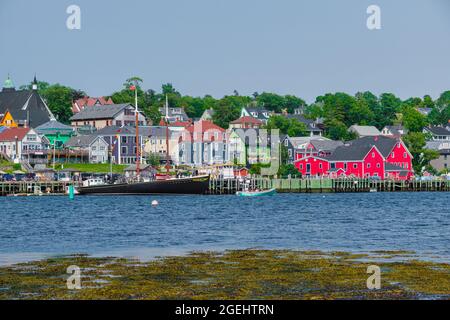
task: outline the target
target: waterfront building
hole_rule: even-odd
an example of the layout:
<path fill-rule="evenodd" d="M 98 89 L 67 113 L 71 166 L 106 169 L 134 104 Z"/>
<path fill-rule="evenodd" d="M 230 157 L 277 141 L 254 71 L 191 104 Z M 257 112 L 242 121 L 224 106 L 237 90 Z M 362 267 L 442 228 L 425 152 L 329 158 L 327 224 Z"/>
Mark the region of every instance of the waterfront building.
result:
<path fill-rule="evenodd" d="M 46 104 L 45 100 L 39 95 L 38 91 L 37 80 L 34 78 L 31 90 L 16 90 L 14 85 L 9 75 L 3 86 L 3 88 L 0 92 L 0 118 L 4 118 L 8 111 L 16 126 L 21 127 L 37 127 L 55 118 Z"/>
<path fill-rule="evenodd" d="M 264 129 L 259 129 L 250 128 L 246 129 L 230 129 L 228 133 L 228 158 L 230 162 L 245 165 L 260 163 L 270 163 L 272 157 L 271 150 L 272 138 L 270 132 Z"/>
<path fill-rule="evenodd" d="M 308 131 L 308 135 L 312 137 L 320 137 L 323 135 L 324 129 L 323 131 L 323 126 L 320 120 L 318 119 L 316 120 L 308 119 L 302 114 L 291 114 L 285 113 L 284 116 L 289 119 L 294 119 L 302 123 L 306 126 L 306 130 Z"/>
<path fill-rule="evenodd" d="M 53 119 L 48 122 L 43 124 L 35 129 L 38 134 L 47 138 L 52 147 L 55 143 L 57 149 L 61 149 L 66 143 L 68 141 L 75 135 L 75 130 L 71 126 L 65 125 Z"/>
<path fill-rule="evenodd" d="M 383 136 L 367 137 L 354 140 L 336 148 L 330 155 L 308 155 L 296 161 L 295 165 L 303 176 L 316 177 L 322 177 L 326 176 L 331 177 L 351 177 L 362 178 L 377 177 L 381 179 L 389 178 L 403 180 L 409 179 L 413 176 L 412 156 L 401 139 L 396 139 Z"/>
<path fill-rule="evenodd" d="M 101 105 L 89 107 L 84 109 L 70 118 L 72 126 L 75 127 L 91 126 L 99 130 L 109 126 L 119 126 L 117 127 L 126 126 L 135 127 L 136 123 L 135 108 L 132 104 L 113 104 L 111 105 Z M 138 112 L 138 118 L 139 126 L 143 126 L 147 125 L 147 120 L 142 112 Z"/>
<path fill-rule="evenodd" d="M 144 137 L 144 144 L 143 149 L 145 158 L 153 155 L 157 155 L 160 159 L 161 163 L 167 160 L 167 142 L 166 138 L 167 134 L 167 127 L 163 126 L 154 126 L 150 127 L 147 127 L 142 130 L 140 129 Z M 181 136 L 181 131 L 172 130 L 172 127 L 169 127 L 169 160 L 174 164 L 179 164 L 179 139 Z"/>
<path fill-rule="evenodd" d="M 256 118 L 249 116 L 244 116 L 240 118 L 231 122 L 230 123 L 230 128 L 233 129 L 246 129 L 253 128 L 257 129 L 262 127 L 264 123 L 260 120 Z"/>
<path fill-rule="evenodd" d="M 81 98 L 74 101 L 73 100 L 72 107 L 72 113 L 75 114 L 80 112 L 86 108 L 86 107 L 90 107 L 104 105 L 112 105 L 114 104 L 111 98 L 109 97 L 86 97 L 88 96 Z"/>
<path fill-rule="evenodd" d="M 436 141 L 450 141 L 450 130 L 444 127 L 438 126 L 432 126 L 424 128 L 423 132 L 431 137 L 431 140 Z"/>
<path fill-rule="evenodd" d="M 47 158 L 48 140 L 44 137 L 39 136 L 35 130 L 31 128 L 20 127 L 16 128 L 8 128 L 0 133 L 0 153 L 1 153 L 16 163 L 26 163 L 32 165 L 36 164 L 47 163 Z"/>
<path fill-rule="evenodd" d="M 427 150 L 428 149 L 437 151 L 439 154 L 439 158 L 435 159 L 430 162 L 431 166 L 439 172 L 442 171 L 446 171 L 450 170 L 450 141 L 428 141 L 426 145 Z"/>
<path fill-rule="evenodd" d="M 215 110 L 213 109 L 208 109 L 204 111 L 200 119 L 201 120 L 211 121 L 213 120 L 213 116 L 215 112 Z"/>
<path fill-rule="evenodd" d="M 308 141 L 307 143 L 299 144 L 295 150 L 295 160 L 301 159 L 307 156 L 312 156 L 327 157 L 331 155 L 337 148 L 345 144 L 341 141 L 336 141 L 324 138 L 314 138 Z"/>
<path fill-rule="evenodd" d="M 88 163 L 104 163 L 108 162 L 108 144 L 103 138 L 99 136 L 90 135 L 88 136 L 77 136 L 73 137 L 65 143 L 65 147 L 70 150 L 74 151 L 83 158 L 87 160 Z"/>
<path fill-rule="evenodd" d="M 199 121 L 187 127 L 181 133 L 179 149 L 179 155 L 180 163 L 195 166 L 219 164 L 223 164 L 227 162 L 227 135 L 225 129 L 221 128 L 210 121 Z"/>
<path fill-rule="evenodd" d="M 167 116 L 167 119 L 169 123 L 178 122 L 186 122 L 190 121 L 190 120 L 186 113 L 184 109 L 180 107 L 171 107 L 165 106 L 167 107 L 163 107 L 159 108 L 159 112 L 165 117 Z"/>
<path fill-rule="evenodd" d="M 8 109 L 5 113 L 4 115 L 0 115 L 0 126 L 5 127 L 11 128 L 12 127 L 18 127 L 18 125 L 17 123 L 14 119 Z"/>
<path fill-rule="evenodd" d="M 136 143 L 136 132 L 134 127 L 130 126 L 125 126 L 121 127 L 117 126 L 108 126 L 93 133 L 92 136 L 98 136 L 103 138 L 107 142 L 109 150 L 112 151 L 112 159 L 114 163 L 119 164 L 131 164 L 136 162 L 136 150 L 137 152 Z M 144 130 L 143 128 L 140 132 L 140 146 L 142 150 L 144 142 L 144 137 L 142 133 Z"/>
<path fill-rule="evenodd" d="M 348 130 L 349 132 L 354 133 L 359 137 L 362 138 L 362 137 L 379 136 L 381 135 L 381 132 L 374 126 L 368 126 L 352 125 Z"/>
<path fill-rule="evenodd" d="M 255 107 L 245 107 L 241 109 L 241 113 L 240 118 L 244 117 L 249 116 L 259 120 L 266 124 L 270 117 L 272 113 L 270 111 L 263 108 Z"/>

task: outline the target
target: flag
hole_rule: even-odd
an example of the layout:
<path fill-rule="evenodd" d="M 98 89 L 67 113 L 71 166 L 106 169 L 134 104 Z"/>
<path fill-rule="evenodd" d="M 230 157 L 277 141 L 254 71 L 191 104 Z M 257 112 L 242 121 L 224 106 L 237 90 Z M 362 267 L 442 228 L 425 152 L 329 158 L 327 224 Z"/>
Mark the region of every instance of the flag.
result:
<path fill-rule="evenodd" d="M 135 85 L 131 85 L 130 88 L 131 91 L 135 91 L 136 90 L 136 86 Z"/>

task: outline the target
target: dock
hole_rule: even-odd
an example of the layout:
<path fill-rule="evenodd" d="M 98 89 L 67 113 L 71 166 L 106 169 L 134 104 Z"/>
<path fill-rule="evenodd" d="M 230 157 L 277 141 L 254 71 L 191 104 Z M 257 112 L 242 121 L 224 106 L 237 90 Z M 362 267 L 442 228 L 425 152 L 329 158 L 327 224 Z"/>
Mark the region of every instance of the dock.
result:
<path fill-rule="evenodd" d="M 65 194 L 68 186 L 74 184 L 71 182 L 62 182 L 58 181 L 44 182 L 28 182 L 22 181 L 20 182 L 0 182 L 0 196 L 21 195 L 52 195 Z"/>
<path fill-rule="evenodd" d="M 450 180 L 414 181 L 373 180 L 369 179 L 276 179 L 258 177 L 249 179 L 210 179 L 210 194 L 220 195 L 223 194 L 233 194 L 246 188 L 263 190 L 275 188 L 279 193 L 347 193 L 370 192 L 446 192 L 450 191 Z"/>
<path fill-rule="evenodd" d="M 370 192 L 446 192 L 450 191 L 450 180 L 414 181 L 404 181 L 356 179 L 274 179 L 263 177 L 255 177 L 248 179 L 225 179 L 211 178 L 208 194 L 213 195 L 229 195 L 247 189 L 258 189 L 263 190 L 275 188 L 280 193 L 347 193 Z M 21 195 L 58 195 L 65 194 L 67 187 L 74 184 L 73 182 L 66 182 L 55 181 L 51 182 L 0 182 L 0 196 Z M 75 183 L 75 187 L 79 184 Z"/>

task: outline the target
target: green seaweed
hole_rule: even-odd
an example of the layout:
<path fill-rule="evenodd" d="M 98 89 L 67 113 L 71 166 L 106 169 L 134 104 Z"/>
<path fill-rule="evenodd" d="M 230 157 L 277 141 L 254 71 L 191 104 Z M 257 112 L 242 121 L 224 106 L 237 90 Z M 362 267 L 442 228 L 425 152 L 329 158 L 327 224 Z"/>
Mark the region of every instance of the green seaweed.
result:
<path fill-rule="evenodd" d="M 286 299 L 290 300 L 303 299 L 450 299 L 450 264 L 413 260 L 399 261 L 395 259 L 398 255 L 404 257 L 406 252 L 382 251 L 376 253 L 389 255 L 394 260 L 370 263 L 372 257 L 376 261 L 377 256 L 339 252 L 272 250 L 231 250 L 222 252 L 193 252 L 189 255 L 178 257 L 161 257 L 148 262 L 141 262 L 137 260 L 111 257 L 95 258 L 84 255 L 75 255 L 19 264 L 0 268 L 0 299 L 201 299 Z M 377 264 L 382 270 L 382 288 L 374 291 L 367 289 L 366 283 L 368 276 L 367 267 L 372 264 Z M 66 268 L 74 264 L 81 268 L 82 290 L 68 290 L 66 284 L 67 277 Z"/>

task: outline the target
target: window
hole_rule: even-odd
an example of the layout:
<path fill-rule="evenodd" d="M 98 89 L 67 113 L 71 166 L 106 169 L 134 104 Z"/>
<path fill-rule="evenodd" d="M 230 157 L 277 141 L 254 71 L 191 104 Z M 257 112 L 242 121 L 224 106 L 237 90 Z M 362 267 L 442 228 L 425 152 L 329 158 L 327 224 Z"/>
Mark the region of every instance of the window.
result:
<path fill-rule="evenodd" d="M 122 126 L 122 121 L 118 120 L 116 122 L 117 127 L 118 126 Z"/>
<path fill-rule="evenodd" d="M 407 156 L 407 152 L 404 152 L 403 158 L 405 158 L 406 160 Z"/>
<path fill-rule="evenodd" d="M 396 153 L 392 152 L 391 157 L 394 158 L 395 158 L 395 154 Z"/>
<path fill-rule="evenodd" d="M 96 151 L 97 149 L 97 147 L 96 146 L 92 146 L 92 151 Z"/>
<path fill-rule="evenodd" d="M 375 152 L 372 152 L 372 158 L 375 158 Z"/>
<path fill-rule="evenodd" d="M 105 146 L 100 146 L 100 150 L 103 151 L 105 150 Z"/>
<path fill-rule="evenodd" d="M 367 165 L 367 168 L 371 168 L 371 164 L 369 162 Z"/>
<path fill-rule="evenodd" d="M 121 138 L 121 142 L 123 143 L 127 143 L 127 137 L 126 136 L 122 136 Z"/>
<path fill-rule="evenodd" d="M 336 168 L 336 164 L 335 163 L 331 163 L 331 169 L 335 169 Z"/>
<path fill-rule="evenodd" d="M 357 169 L 358 165 L 357 164 L 353 164 L 353 168 L 356 169 Z"/>
<path fill-rule="evenodd" d="M 121 153 L 123 154 L 127 154 L 128 152 L 128 148 L 126 146 L 122 146 L 121 149 Z"/>
<path fill-rule="evenodd" d="M 303 170 L 303 164 L 300 164 L 299 168 L 301 169 L 299 170 Z"/>
<path fill-rule="evenodd" d="M 288 154 L 291 159 L 292 156 L 292 149 L 288 149 Z"/>
<path fill-rule="evenodd" d="M 377 168 L 381 168 L 381 164 L 379 163 L 377 163 Z"/>
<path fill-rule="evenodd" d="M 319 164 L 319 169 L 322 169 L 323 167 L 322 163 Z"/>
<path fill-rule="evenodd" d="M 287 138 L 285 141 L 285 146 L 287 147 L 289 144 L 289 142 Z"/>

